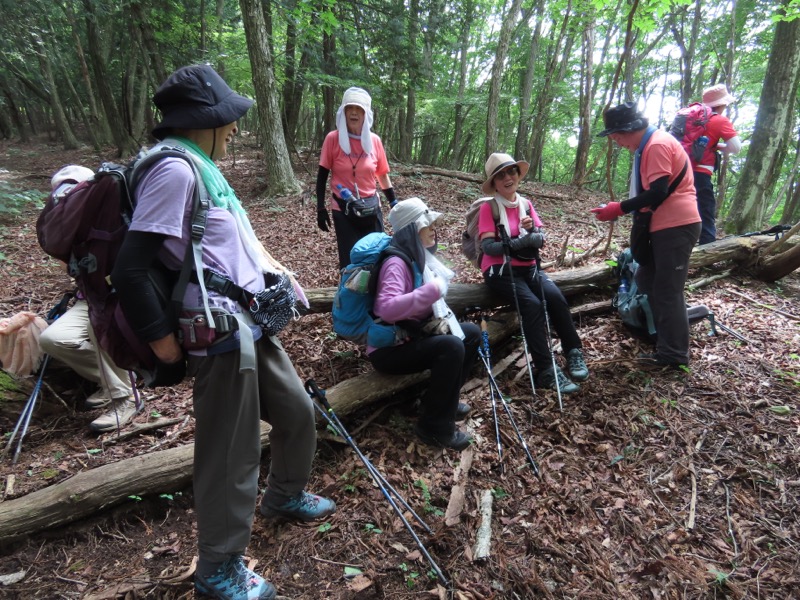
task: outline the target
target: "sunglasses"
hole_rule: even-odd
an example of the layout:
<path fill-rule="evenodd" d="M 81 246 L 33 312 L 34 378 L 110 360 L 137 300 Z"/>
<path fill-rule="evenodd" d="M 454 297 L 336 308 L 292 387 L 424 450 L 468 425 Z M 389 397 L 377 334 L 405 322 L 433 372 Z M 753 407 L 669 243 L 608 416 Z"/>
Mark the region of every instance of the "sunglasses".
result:
<path fill-rule="evenodd" d="M 514 166 L 509 167 L 498 172 L 493 178 L 503 179 L 508 176 L 509 177 L 520 174 L 520 170 L 518 166 L 514 165 Z"/>

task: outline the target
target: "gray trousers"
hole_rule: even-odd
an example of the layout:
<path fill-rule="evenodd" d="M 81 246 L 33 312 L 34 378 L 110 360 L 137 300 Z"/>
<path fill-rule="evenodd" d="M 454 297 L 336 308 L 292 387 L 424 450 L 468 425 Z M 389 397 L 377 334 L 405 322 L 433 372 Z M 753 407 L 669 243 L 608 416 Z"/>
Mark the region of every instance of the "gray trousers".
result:
<path fill-rule="evenodd" d="M 256 503 L 261 452 L 260 443 L 260 419 L 271 423 L 270 440 L 271 464 L 267 480 L 268 493 L 291 496 L 301 492 L 307 484 L 316 447 L 316 436 L 314 408 L 290 360 L 277 338 L 263 337 L 255 342 L 256 371 L 239 372 L 239 350 L 214 356 L 189 358 L 189 374 L 194 376 L 195 445 L 194 456 L 194 497 L 198 531 L 199 559 L 211 562 L 223 562 L 231 556 L 244 553 L 250 538 Z"/>
<path fill-rule="evenodd" d="M 126 398 L 132 394 L 129 372 L 116 366 L 110 358 L 98 345 L 88 317 L 88 303 L 84 300 L 78 300 L 70 309 L 51 324 L 42 333 L 39 340 L 40 348 L 52 357 L 62 362 L 84 378 L 99 385 L 108 398 Z"/>
<path fill-rule="evenodd" d="M 682 364 L 689 364 L 689 325 L 686 307 L 684 289 L 688 274 L 689 257 L 700 235 L 701 223 L 669 228 L 651 233 L 654 258 L 653 265 L 640 265 L 635 276 L 637 285 L 642 292 L 647 294 L 653 313 L 658 334 L 656 353 L 665 360 Z"/>

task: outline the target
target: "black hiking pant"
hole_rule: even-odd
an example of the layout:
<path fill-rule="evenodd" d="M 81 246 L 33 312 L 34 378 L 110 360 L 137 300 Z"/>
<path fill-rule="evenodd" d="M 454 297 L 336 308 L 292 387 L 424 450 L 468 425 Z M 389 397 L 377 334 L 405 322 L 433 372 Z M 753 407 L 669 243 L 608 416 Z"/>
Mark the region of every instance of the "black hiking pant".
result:
<path fill-rule="evenodd" d="M 575 328 L 567 301 L 560 290 L 553 281 L 533 265 L 529 267 L 521 266 L 512 267 L 506 264 L 492 266 L 484 272 L 484 280 L 491 290 L 504 299 L 515 308 L 515 289 L 522 318 L 522 325 L 531 359 L 537 370 L 549 369 L 552 365 L 549 340 L 547 335 L 543 299 L 546 303 L 551 329 L 561 338 L 563 355 L 575 348 L 581 348 L 582 344 Z M 512 280 L 510 269 L 513 269 L 513 285 Z M 542 287 L 545 291 L 542 299 Z"/>
<path fill-rule="evenodd" d="M 464 341 L 453 335 L 439 335 L 415 339 L 399 345 L 376 349 L 368 356 L 376 371 L 389 374 L 410 374 L 430 369 L 429 385 L 421 399 L 421 412 L 418 425 L 425 433 L 446 438 L 455 433 L 455 415 L 459 400 L 461 388 L 469 375 L 477 355 L 477 350 L 481 340 L 481 330 L 475 323 L 460 323 L 465 337 Z"/>

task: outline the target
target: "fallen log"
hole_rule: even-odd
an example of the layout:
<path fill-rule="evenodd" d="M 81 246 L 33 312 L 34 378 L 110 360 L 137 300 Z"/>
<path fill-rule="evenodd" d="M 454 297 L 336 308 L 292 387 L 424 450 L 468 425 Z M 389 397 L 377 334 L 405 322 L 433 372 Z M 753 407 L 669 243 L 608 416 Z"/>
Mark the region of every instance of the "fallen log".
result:
<path fill-rule="evenodd" d="M 135 457 L 82 472 L 66 480 L 22 497 L 0 502 L 0 544 L 50 528 L 66 525 L 127 501 L 128 496 L 169 493 L 189 485 L 192 473 L 193 443 Z M 381 399 L 392 396 L 427 378 L 428 372 L 404 376 L 390 376 L 372 372 L 342 382 L 327 390 L 327 398 L 338 415 L 344 416 Z M 733 237 L 695 248 L 690 264 L 693 269 L 725 261 L 753 264 L 759 249 L 768 246 L 774 240 L 769 236 Z M 615 282 L 610 266 L 604 264 L 548 274 L 568 296 L 603 288 Z M 447 301 L 456 312 L 464 312 L 466 308 L 478 305 L 485 309 L 502 305 L 482 284 L 458 284 L 450 287 Z M 506 338 L 517 330 L 518 324 L 512 312 L 489 322 L 490 339 L 495 343 Z M 324 313 L 330 311 L 335 288 L 307 290 L 312 312 Z M 262 428 L 262 447 L 268 447 L 268 425 Z M 594 311 L 605 303 L 595 303 Z"/>
<path fill-rule="evenodd" d="M 773 236 L 761 235 L 762 236 L 738 237 L 732 236 L 713 243 L 695 247 L 690 259 L 690 268 L 706 267 L 721 262 L 731 262 L 754 268 L 754 276 L 759 277 L 759 269 L 755 264 L 759 257 L 758 252 L 775 242 Z M 604 289 L 614 285 L 616 280 L 611 266 L 606 263 L 547 273 L 567 297 Z M 449 287 L 446 299 L 448 304 L 456 314 L 464 314 L 468 308 L 478 306 L 484 309 L 498 308 L 506 303 L 488 290 L 488 286 L 481 284 L 454 284 Z M 305 291 L 310 303 L 309 313 L 330 313 L 336 287 L 310 289 Z M 767 261 L 765 270 L 771 274 L 769 270 L 770 265 Z"/>

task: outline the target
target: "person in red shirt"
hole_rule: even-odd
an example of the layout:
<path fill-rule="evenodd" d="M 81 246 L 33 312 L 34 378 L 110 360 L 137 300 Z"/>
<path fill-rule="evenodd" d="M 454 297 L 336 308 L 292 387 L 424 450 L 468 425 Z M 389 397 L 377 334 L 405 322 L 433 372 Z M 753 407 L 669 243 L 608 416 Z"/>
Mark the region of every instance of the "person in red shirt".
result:
<path fill-rule="evenodd" d="M 333 212 L 333 224 L 336 234 L 340 270 L 350 263 L 350 250 L 360 238 L 370 233 L 384 231 L 383 217 L 376 188 L 376 179 L 391 208 L 398 202 L 389 176 L 389 166 L 381 138 L 370 130 L 374 121 L 370 95 L 362 88 L 352 87 L 344 92 L 342 103 L 337 112 L 336 119 L 337 129 L 328 133 L 322 147 L 316 184 L 317 210 L 318 227 L 323 231 L 329 231 L 331 218 L 326 206 L 326 190 L 329 174 L 331 175 L 330 190 L 331 194 L 330 205 Z M 356 199 L 360 199 L 357 204 L 348 202 L 339 186 L 348 190 Z"/>
<path fill-rule="evenodd" d="M 699 240 L 699 244 L 703 245 L 716 240 L 716 199 L 711 177 L 715 170 L 716 156 L 717 149 L 728 154 L 736 154 L 741 148 L 741 141 L 730 120 L 722 114 L 730 103 L 735 102 L 735 98 L 729 94 L 725 84 L 717 84 L 706 89 L 703 94 L 702 101 L 712 109 L 712 115 L 706 127 L 705 135 L 709 140 L 702 158 L 699 164 L 692 162 L 698 209 L 702 220 L 702 228 Z"/>
<path fill-rule="evenodd" d="M 689 363 L 689 327 L 684 291 L 691 252 L 699 237 L 701 227 L 692 174 L 687 164 L 688 159 L 681 143 L 666 131 L 650 126 L 648 120 L 638 110 L 635 103 L 629 102 L 608 110 L 604 115 L 605 128 L 598 136 L 608 136 L 619 145 L 634 153 L 634 168 L 629 199 L 590 209 L 600 221 L 610 221 L 634 211 L 653 212 L 649 227 L 653 257 L 647 262 L 641 261 L 635 276 L 637 287 L 647 295 L 652 309 L 658 335 L 655 354 L 640 354 L 639 359 L 653 362 L 658 365 L 676 368 Z"/>

